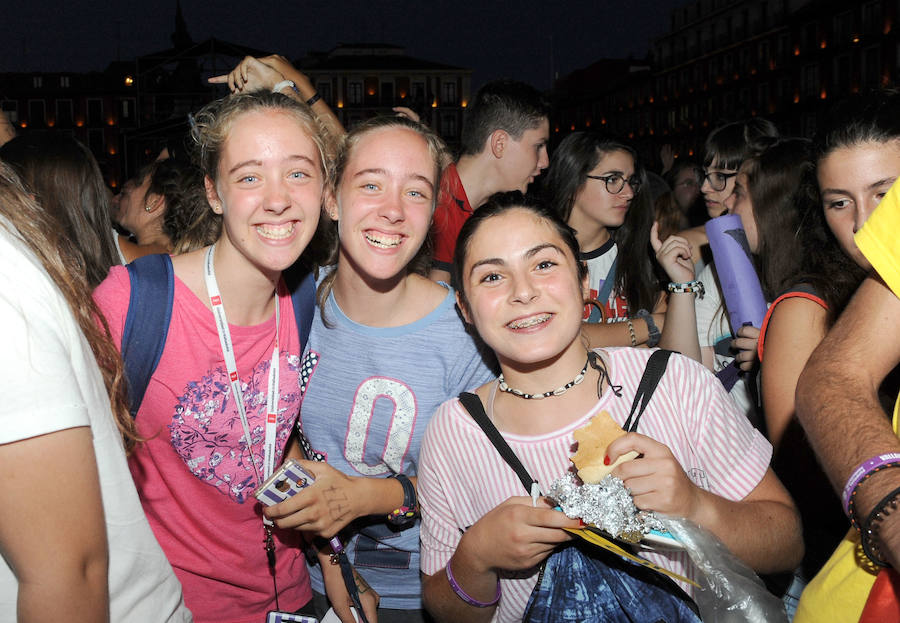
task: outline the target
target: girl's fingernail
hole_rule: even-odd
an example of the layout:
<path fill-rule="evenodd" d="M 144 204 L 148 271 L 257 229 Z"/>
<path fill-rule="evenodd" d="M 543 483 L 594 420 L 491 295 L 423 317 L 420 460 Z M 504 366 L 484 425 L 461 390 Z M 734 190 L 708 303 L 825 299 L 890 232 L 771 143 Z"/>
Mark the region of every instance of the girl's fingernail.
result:
<path fill-rule="evenodd" d="M 606 466 L 610 465 L 610 458 L 607 456 L 605 456 L 604 459 L 604 465 Z"/>
<path fill-rule="evenodd" d="M 579 526 L 582 527 L 582 528 L 587 526 L 587 525 L 583 520 L 579 519 Z"/>

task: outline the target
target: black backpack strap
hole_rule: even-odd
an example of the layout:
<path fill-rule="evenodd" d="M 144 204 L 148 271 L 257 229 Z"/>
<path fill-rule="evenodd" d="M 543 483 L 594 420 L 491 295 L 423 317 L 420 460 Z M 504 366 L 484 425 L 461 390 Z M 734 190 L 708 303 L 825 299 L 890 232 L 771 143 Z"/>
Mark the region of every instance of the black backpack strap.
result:
<path fill-rule="evenodd" d="M 536 482 L 529 474 L 500 433 L 487 416 L 480 398 L 473 393 L 463 392 L 459 394 L 460 402 L 483 431 L 502 457 L 514 471 L 527 491 L 530 493 L 532 485 Z"/>
<path fill-rule="evenodd" d="M 136 416 L 151 378 L 161 357 L 165 344 L 171 318 L 174 293 L 174 275 L 170 256 L 165 254 L 155 254 L 142 257 L 126 265 L 130 282 L 130 299 L 123 332 L 121 350 L 128 385 L 129 407 L 132 417 Z"/>
<path fill-rule="evenodd" d="M 640 419 L 666 369 L 668 360 L 673 351 L 661 349 L 654 352 L 647 361 L 646 367 L 636 392 L 629 416 L 622 428 L 627 432 L 633 432 L 637 430 Z M 639 401 L 641 406 L 638 411 Z"/>
<path fill-rule="evenodd" d="M 315 310 L 315 301 L 316 287 L 314 275 L 299 264 L 296 264 L 282 273 L 292 300 L 292 305 L 299 334 L 301 352 L 305 349 L 308 339 Z"/>

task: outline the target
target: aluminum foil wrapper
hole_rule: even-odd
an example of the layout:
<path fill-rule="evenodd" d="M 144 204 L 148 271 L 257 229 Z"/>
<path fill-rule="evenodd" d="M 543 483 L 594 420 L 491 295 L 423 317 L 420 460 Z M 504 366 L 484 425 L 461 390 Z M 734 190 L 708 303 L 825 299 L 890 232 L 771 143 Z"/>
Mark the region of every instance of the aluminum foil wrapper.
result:
<path fill-rule="evenodd" d="M 574 475 L 566 474 L 552 483 L 546 496 L 554 500 L 568 517 L 577 518 L 602 530 L 619 539 L 634 543 L 651 530 L 665 530 L 663 523 L 658 519 L 652 511 L 643 511 L 636 508 L 631 495 L 622 480 L 612 475 L 608 475 L 598 484 L 577 484 Z"/>

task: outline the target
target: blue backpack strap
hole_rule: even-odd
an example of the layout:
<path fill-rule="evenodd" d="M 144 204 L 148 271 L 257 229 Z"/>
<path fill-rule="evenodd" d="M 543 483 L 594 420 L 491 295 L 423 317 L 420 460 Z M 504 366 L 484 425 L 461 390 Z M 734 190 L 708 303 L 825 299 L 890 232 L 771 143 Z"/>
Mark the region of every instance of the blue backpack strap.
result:
<path fill-rule="evenodd" d="M 293 309 L 299 333 L 301 354 L 305 349 L 308 340 L 315 311 L 315 303 L 316 285 L 313 273 L 298 263 L 283 272 L 283 277 L 291 295 Z"/>
<path fill-rule="evenodd" d="M 172 312 L 174 293 L 174 274 L 170 256 L 165 254 L 143 256 L 126 265 L 130 281 L 130 299 L 123 334 L 121 351 L 128 385 L 129 407 L 132 417 L 136 417 L 151 377 L 159 362 L 165 345 Z"/>

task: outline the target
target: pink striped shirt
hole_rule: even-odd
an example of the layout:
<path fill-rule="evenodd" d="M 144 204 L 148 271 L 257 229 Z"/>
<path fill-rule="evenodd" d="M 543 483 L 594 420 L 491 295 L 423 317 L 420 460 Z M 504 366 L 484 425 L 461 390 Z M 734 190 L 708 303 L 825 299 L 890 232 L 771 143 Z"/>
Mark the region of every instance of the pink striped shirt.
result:
<path fill-rule="evenodd" d="M 765 475 L 772 453 L 771 444 L 740 414 L 718 380 L 701 365 L 680 355 L 672 355 L 665 374 L 640 421 L 639 432 L 667 445 L 695 485 L 730 500 L 740 500 L 752 491 Z M 422 446 L 419 469 L 418 494 L 422 512 L 421 539 L 421 569 L 430 576 L 442 570 L 456 549 L 463 531 L 507 498 L 527 494 L 518 478 L 456 398 L 443 403 L 428 426 Z M 609 389 L 590 411 L 565 428 L 540 436 L 523 436 L 503 432 L 503 436 L 533 478 L 537 479 L 543 491 L 570 468 L 574 432 L 601 410 L 606 410 L 621 426 L 625 422 L 651 350 L 644 349 L 607 348 L 611 382 L 622 385 L 622 397 L 617 397 Z M 519 621 L 538 574 L 536 569 L 529 577 L 501 578 L 503 593 L 494 621 Z M 640 554 L 662 567 L 694 579 L 697 573 L 685 552 L 644 552 Z"/>

